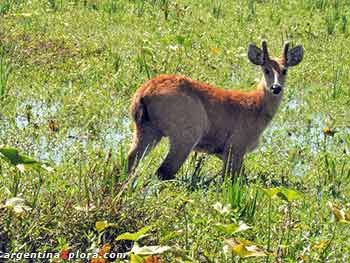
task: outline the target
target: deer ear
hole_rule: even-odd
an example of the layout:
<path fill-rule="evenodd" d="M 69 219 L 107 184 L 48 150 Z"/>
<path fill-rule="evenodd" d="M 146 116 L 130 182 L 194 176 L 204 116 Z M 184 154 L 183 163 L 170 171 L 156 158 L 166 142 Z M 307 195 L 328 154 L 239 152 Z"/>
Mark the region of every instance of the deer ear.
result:
<path fill-rule="evenodd" d="M 250 61 L 252 63 L 256 65 L 263 65 L 264 63 L 264 55 L 262 50 L 253 44 L 251 42 L 248 47 L 248 58 Z"/>
<path fill-rule="evenodd" d="M 296 65 L 300 63 L 302 61 L 304 53 L 304 50 L 302 46 L 300 45 L 288 50 L 288 51 L 285 58 L 286 64 L 287 67 L 291 67 Z"/>

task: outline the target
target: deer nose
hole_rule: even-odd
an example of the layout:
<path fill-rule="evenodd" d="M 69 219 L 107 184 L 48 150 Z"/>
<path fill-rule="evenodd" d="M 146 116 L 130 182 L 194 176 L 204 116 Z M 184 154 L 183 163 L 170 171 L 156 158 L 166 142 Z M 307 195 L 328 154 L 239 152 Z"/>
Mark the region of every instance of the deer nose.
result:
<path fill-rule="evenodd" d="M 271 89 L 274 95 L 275 93 L 276 95 L 280 93 L 282 89 L 282 86 L 279 84 L 273 84 L 271 88 Z"/>

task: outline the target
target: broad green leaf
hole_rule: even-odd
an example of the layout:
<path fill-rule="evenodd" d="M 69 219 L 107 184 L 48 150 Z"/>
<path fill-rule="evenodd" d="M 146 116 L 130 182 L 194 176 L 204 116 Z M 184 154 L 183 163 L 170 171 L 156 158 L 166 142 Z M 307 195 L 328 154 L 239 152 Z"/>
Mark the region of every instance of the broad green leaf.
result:
<path fill-rule="evenodd" d="M 158 255 L 170 250 L 172 248 L 168 246 L 146 246 L 140 247 L 136 244 L 135 244 L 130 252 L 135 254 L 136 255 L 145 256 L 154 255 Z"/>
<path fill-rule="evenodd" d="M 345 219 L 348 221 L 350 221 L 350 209 L 348 209 L 345 213 Z"/>
<path fill-rule="evenodd" d="M 330 208 L 335 220 L 335 222 L 343 223 L 348 224 L 350 224 L 349 215 L 349 210 L 346 214 L 343 209 L 338 208 L 336 205 L 331 202 L 328 202 L 328 204 L 329 208 Z"/>
<path fill-rule="evenodd" d="M 185 204 L 190 203 L 188 204 L 193 204 L 194 202 L 194 200 L 189 198 L 181 197 L 180 198 Z"/>
<path fill-rule="evenodd" d="M 0 157 L 2 158 L 22 172 L 32 169 L 37 170 L 43 169 L 48 171 L 52 171 L 53 169 L 47 165 L 38 161 L 35 160 L 27 156 L 20 153 L 17 149 L 8 147 L 0 147 Z"/>
<path fill-rule="evenodd" d="M 336 205 L 330 202 L 328 202 L 328 205 L 331 210 L 332 213 L 335 219 L 335 221 L 339 222 L 340 221 L 345 220 L 345 215 L 343 211 L 339 209 Z"/>
<path fill-rule="evenodd" d="M 95 229 L 99 232 L 100 232 L 106 229 L 109 225 L 110 224 L 106 221 L 97 221 L 95 224 Z"/>
<path fill-rule="evenodd" d="M 116 228 L 119 225 L 111 223 L 110 223 L 106 221 L 97 221 L 95 224 L 95 229 L 99 232 L 101 232 L 107 228 L 112 227 Z"/>
<path fill-rule="evenodd" d="M 1 156 L 11 164 L 15 166 L 19 164 L 35 164 L 38 163 L 34 160 L 24 155 L 21 154 L 20 155 L 18 150 L 14 148 L 10 148 L 2 147 L 1 149 L 0 147 L 0 152 Z"/>
<path fill-rule="evenodd" d="M 151 228 L 150 226 L 146 226 L 138 231 L 139 232 L 131 233 L 127 232 L 118 236 L 116 239 L 117 240 L 127 240 L 136 241 L 143 237 L 147 232 L 151 230 Z"/>
<path fill-rule="evenodd" d="M 226 234 L 233 234 L 244 231 L 248 229 L 250 229 L 250 227 L 244 223 L 238 224 L 224 224 L 219 223 L 214 225 L 214 227 L 219 231 Z"/>
<path fill-rule="evenodd" d="M 300 199 L 302 196 L 303 195 L 299 192 L 295 190 L 289 189 L 282 187 L 281 189 L 280 187 L 280 192 L 278 194 L 279 197 L 284 200 L 288 202 L 291 202 Z"/>
<path fill-rule="evenodd" d="M 143 258 L 137 255 L 133 254 L 131 254 L 130 257 L 130 263 L 143 263 Z"/>
<path fill-rule="evenodd" d="M 270 199 L 275 198 L 280 190 L 277 188 L 260 188 Z"/>
<path fill-rule="evenodd" d="M 316 250 L 321 251 L 326 247 L 328 246 L 330 241 L 328 240 L 320 240 L 319 242 L 312 246 L 312 249 Z"/>
<path fill-rule="evenodd" d="M 289 189 L 284 187 L 281 187 L 277 188 L 261 188 L 262 191 L 271 199 L 278 197 L 283 200 L 289 202 L 299 199 L 302 197 L 302 194 L 299 192 L 295 190 Z"/>
<path fill-rule="evenodd" d="M 221 203 L 220 202 L 216 202 L 213 206 L 213 208 L 221 214 L 226 214 L 230 212 L 230 205 L 225 205 L 225 206 Z"/>
<path fill-rule="evenodd" d="M 18 215 L 31 210 L 31 208 L 30 207 L 26 205 L 26 201 L 22 198 L 18 197 L 14 197 L 5 201 L 5 203 L 2 207 L 15 211 L 13 212 Z"/>
<path fill-rule="evenodd" d="M 234 254 L 242 258 L 257 257 L 263 257 L 267 256 L 266 252 L 262 249 L 252 242 L 247 240 L 232 239 L 228 239 L 224 241 L 229 247 Z"/>

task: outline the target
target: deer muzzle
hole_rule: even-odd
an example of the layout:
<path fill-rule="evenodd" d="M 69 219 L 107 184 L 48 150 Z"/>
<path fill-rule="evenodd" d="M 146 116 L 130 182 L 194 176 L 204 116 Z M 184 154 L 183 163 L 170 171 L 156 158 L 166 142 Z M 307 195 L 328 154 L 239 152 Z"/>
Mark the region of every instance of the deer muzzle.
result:
<path fill-rule="evenodd" d="M 282 90 L 282 86 L 279 84 L 274 84 L 271 86 L 271 90 L 273 94 L 278 95 Z"/>

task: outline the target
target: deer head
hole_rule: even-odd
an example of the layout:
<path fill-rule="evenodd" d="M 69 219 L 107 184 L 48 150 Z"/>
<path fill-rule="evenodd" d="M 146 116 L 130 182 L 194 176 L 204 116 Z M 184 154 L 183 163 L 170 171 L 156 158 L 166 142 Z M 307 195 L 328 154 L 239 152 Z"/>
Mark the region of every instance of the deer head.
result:
<path fill-rule="evenodd" d="M 262 43 L 262 50 L 253 44 L 249 44 L 248 49 L 248 57 L 251 63 L 261 66 L 264 76 L 266 90 L 272 94 L 277 96 L 280 95 L 283 90 L 285 79 L 287 74 L 288 68 L 294 66 L 298 64 L 302 61 L 304 52 L 303 46 L 299 45 L 289 50 L 289 44 L 288 42 L 284 44 L 282 55 L 281 57 L 276 59 L 270 58 L 265 39 Z"/>

